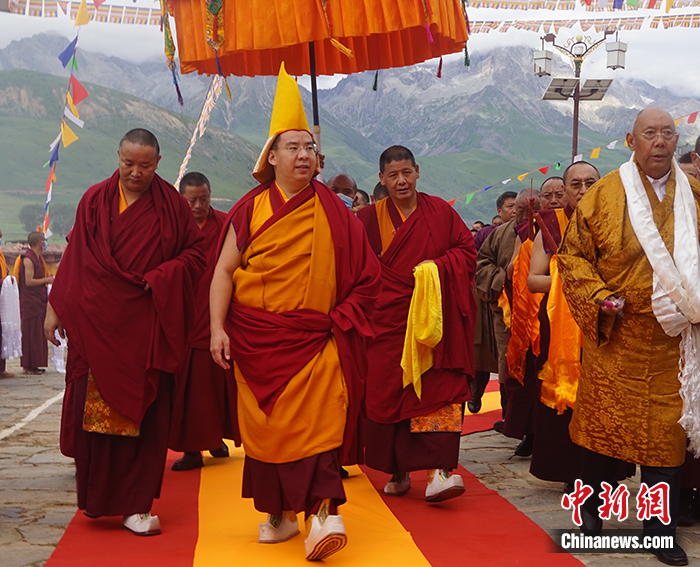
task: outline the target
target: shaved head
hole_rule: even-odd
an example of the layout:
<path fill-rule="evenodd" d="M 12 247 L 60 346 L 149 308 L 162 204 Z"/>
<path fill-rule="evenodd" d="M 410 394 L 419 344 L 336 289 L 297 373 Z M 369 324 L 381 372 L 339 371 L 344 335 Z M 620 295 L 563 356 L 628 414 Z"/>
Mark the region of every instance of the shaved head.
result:
<path fill-rule="evenodd" d="M 651 106 L 639 112 L 635 120 L 633 127 L 633 132 L 637 131 L 641 128 L 644 121 L 652 117 L 652 119 L 661 118 L 673 122 L 672 116 L 666 111 L 659 107 Z"/>
<path fill-rule="evenodd" d="M 631 150 L 635 152 L 635 159 L 640 169 L 648 176 L 653 179 L 661 179 L 671 170 L 671 166 L 678 139 L 674 120 L 669 113 L 659 107 L 648 107 L 637 115 L 632 132 L 627 134 L 626 139 Z"/>
<path fill-rule="evenodd" d="M 534 210 L 540 210 L 540 194 L 539 190 L 532 188 L 527 188 L 520 191 L 516 197 L 515 206 L 515 214 L 516 224 L 520 224 L 528 220 L 529 216 L 529 202 L 530 198 L 534 198 Z"/>

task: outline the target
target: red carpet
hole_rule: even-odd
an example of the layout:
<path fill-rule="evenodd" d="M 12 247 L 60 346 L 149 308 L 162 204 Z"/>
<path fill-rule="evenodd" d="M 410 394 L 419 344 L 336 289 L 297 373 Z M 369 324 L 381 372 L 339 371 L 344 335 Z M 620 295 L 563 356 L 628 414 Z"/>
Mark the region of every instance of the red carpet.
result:
<path fill-rule="evenodd" d="M 406 495 L 400 498 L 383 496 L 383 488 L 390 475 L 361 466 L 362 471 L 366 474 L 387 505 L 404 527 L 412 536 L 417 545 L 433 567 L 453 567 L 457 565 L 477 565 L 481 567 L 535 566 L 540 567 L 582 567 L 582 563 L 568 553 L 553 553 L 551 538 L 536 524 L 496 492 L 487 488 L 469 472 L 460 466 L 457 472 L 463 476 L 466 493 L 458 498 L 437 504 L 428 504 L 424 498 L 427 478 L 424 471 L 412 473 L 412 487 Z"/>
<path fill-rule="evenodd" d="M 119 516 L 92 520 L 77 512 L 45 567 L 126 567 L 140 565 L 152 567 L 192 567 L 198 532 L 198 504 L 200 477 L 200 470 L 176 473 L 170 471 L 171 464 L 182 454 L 169 452 L 162 490 L 163 497 L 155 501 L 152 512 L 162 518 L 163 534 L 150 537 L 136 537 L 122 527 L 122 520 Z"/>
<path fill-rule="evenodd" d="M 476 414 L 471 413 L 465 407 L 465 415 L 463 421 L 463 426 L 462 435 L 467 435 L 473 433 L 487 431 L 492 429 L 494 423 L 502 418 L 502 414 L 500 406 L 499 384 L 497 380 L 490 380 L 486 387 L 484 396 L 482 398 L 482 407 L 480 412 Z"/>

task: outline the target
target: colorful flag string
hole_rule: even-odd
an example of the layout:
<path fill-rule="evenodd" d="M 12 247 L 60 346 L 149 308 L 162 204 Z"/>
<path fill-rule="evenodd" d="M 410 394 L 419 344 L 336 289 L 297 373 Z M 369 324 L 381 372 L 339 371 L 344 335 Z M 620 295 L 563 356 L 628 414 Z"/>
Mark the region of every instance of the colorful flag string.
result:
<path fill-rule="evenodd" d="M 191 157 L 193 148 L 196 142 L 204 133 L 211 114 L 221 93 L 224 82 L 223 75 L 213 75 L 207 93 L 203 107 L 196 125 L 187 151 L 180 168 L 177 179 L 174 185 L 178 189 L 181 180 L 187 170 L 188 163 Z"/>
<path fill-rule="evenodd" d="M 627 146 L 626 138 L 620 138 L 611 142 L 606 145 L 591 149 L 575 156 L 572 163 L 582 161 L 586 155 L 590 153 L 590 159 L 598 159 L 600 154 L 600 150 L 604 147 L 613 151 L 619 141 L 624 140 L 624 145 Z M 492 188 L 497 185 L 507 185 L 514 178 L 508 178 L 497 184 L 493 184 L 477 191 L 459 196 L 448 201 L 452 206 L 461 199 L 466 198 L 465 205 L 469 205 L 475 194 L 484 192 Z M 696 111 L 673 120 L 677 126 L 685 119 L 687 124 L 694 124 L 697 120 L 700 111 Z M 543 175 L 547 175 L 550 165 L 546 165 L 514 177 L 521 181 L 529 175 L 539 172 Z M 562 166 L 562 161 L 566 162 L 570 160 L 561 160 L 554 163 L 555 170 L 559 171 Z"/>

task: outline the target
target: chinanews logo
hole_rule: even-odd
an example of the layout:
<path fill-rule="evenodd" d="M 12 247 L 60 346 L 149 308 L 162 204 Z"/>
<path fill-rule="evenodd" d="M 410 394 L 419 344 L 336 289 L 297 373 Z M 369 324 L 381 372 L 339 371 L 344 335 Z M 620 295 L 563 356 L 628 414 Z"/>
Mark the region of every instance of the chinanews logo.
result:
<path fill-rule="evenodd" d="M 667 532 L 659 533 L 649 531 L 622 529 L 596 529 L 585 526 L 580 530 L 554 530 L 550 532 L 555 544 L 555 551 L 574 553 L 631 553 L 670 549 L 674 548 L 675 538 Z M 650 487 L 646 483 L 642 483 L 636 496 L 636 518 L 641 521 L 656 518 L 664 525 L 669 525 L 671 521 L 669 507 L 669 487 L 667 483 L 659 483 Z M 630 492 L 623 483 L 614 488 L 604 481 L 601 485 L 602 490 L 598 495 L 602 503 L 598 508 L 598 519 L 603 520 L 612 520 L 615 516 L 620 523 L 629 517 L 629 502 Z M 594 494 L 594 489 L 577 478 L 572 492 L 562 496 L 562 507 L 566 510 L 571 510 L 573 523 L 580 528 L 583 524 L 582 511 L 583 504 Z"/>

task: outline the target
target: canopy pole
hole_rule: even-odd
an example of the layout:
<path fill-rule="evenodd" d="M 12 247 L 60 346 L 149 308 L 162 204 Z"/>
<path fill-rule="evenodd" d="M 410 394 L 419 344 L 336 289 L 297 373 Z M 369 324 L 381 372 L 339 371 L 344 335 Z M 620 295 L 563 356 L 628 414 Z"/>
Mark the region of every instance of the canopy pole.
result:
<path fill-rule="evenodd" d="M 316 65 L 315 56 L 315 49 L 314 42 L 309 42 L 309 52 L 310 70 L 311 86 L 312 102 L 313 124 L 313 130 L 314 138 L 320 154 L 321 152 L 321 128 L 320 128 L 317 87 Z M 319 181 L 323 182 L 323 172 L 321 171 L 317 178 Z"/>

